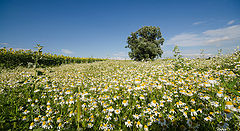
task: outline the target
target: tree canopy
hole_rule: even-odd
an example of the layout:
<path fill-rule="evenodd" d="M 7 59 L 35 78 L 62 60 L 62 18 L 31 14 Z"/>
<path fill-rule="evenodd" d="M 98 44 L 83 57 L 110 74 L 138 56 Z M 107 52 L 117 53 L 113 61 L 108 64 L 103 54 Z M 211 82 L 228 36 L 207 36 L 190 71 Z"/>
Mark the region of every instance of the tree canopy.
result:
<path fill-rule="evenodd" d="M 163 45 L 164 39 L 163 37 L 162 39 L 162 35 L 159 27 L 149 26 L 145 26 L 134 32 L 132 32 L 130 36 L 127 39 L 127 43 L 129 44 L 125 47 L 128 48 L 132 49 L 131 50 L 128 54 L 130 58 L 137 61 L 146 60 L 152 60 L 158 57 L 162 57 L 160 56 L 164 53 L 163 52 L 160 46 Z"/>

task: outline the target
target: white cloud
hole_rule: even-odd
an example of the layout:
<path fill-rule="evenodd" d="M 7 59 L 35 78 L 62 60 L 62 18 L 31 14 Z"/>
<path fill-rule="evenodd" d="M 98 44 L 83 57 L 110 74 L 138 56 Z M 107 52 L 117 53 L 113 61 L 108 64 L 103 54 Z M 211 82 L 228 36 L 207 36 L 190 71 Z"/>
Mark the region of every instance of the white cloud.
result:
<path fill-rule="evenodd" d="M 172 57 L 173 55 L 172 49 L 163 49 L 162 59 L 163 58 Z"/>
<path fill-rule="evenodd" d="M 0 43 L 0 45 L 7 45 L 9 43 Z"/>
<path fill-rule="evenodd" d="M 186 54 L 182 54 L 183 56 L 188 57 L 198 57 L 202 56 L 207 57 L 213 56 L 215 55 L 208 53 L 210 54 L 205 54 L 195 53 L 191 54 L 190 53 Z"/>
<path fill-rule="evenodd" d="M 114 53 L 113 55 L 114 56 L 108 59 L 119 60 L 128 60 L 129 59 L 128 54 L 127 52 L 116 52 L 118 53 Z"/>
<path fill-rule="evenodd" d="M 214 46 L 218 46 L 222 44 L 234 44 L 240 41 L 240 25 L 233 25 L 235 26 L 224 27 L 226 28 L 221 28 L 213 30 L 209 30 L 199 33 L 183 33 L 175 36 L 166 41 L 167 44 L 172 45 L 176 45 L 184 47 L 197 46 L 209 46 L 213 45 Z"/>
<path fill-rule="evenodd" d="M 68 49 L 62 49 L 61 51 L 65 54 L 70 55 L 74 53 L 70 50 Z"/>
<path fill-rule="evenodd" d="M 115 60 L 130 60 L 130 58 L 118 57 L 112 57 L 108 59 Z"/>
<path fill-rule="evenodd" d="M 197 21 L 199 22 L 195 22 L 191 25 L 198 25 L 204 23 L 203 21 Z"/>
<path fill-rule="evenodd" d="M 220 38 L 221 37 L 217 38 L 208 40 L 207 43 L 212 43 L 222 41 L 231 39 L 227 36 L 222 37 Z"/>
<path fill-rule="evenodd" d="M 232 20 L 228 22 L 227 25 L 230 25 L 234 23 L 235 21 L 236 20 Z"/>
<path fill-rule="evenodd" d="M 112 55 L 115 56 L 120 57 L 124 57 L 128 56 L 128 53 L 124 52 L 118 52 Z"/>

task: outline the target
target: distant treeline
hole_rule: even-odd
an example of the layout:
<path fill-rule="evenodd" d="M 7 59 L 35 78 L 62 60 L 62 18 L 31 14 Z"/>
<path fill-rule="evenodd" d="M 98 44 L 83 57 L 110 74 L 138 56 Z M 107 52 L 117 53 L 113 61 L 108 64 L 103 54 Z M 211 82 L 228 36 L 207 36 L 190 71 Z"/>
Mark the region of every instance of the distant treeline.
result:
<path fill-rule="evenodd" d="M 48 53 L 44 53 L 30 50 L 13 50 L 12 48 L 8 49 L 4 48 L 1 48 L 0 51 L 0 67 L 13 68 L 19 66 L 29 67 L 30 66 L 35 64 L 37 58 L 37 62 L 38 66 L 44 67 L 47 66 L 54 66 L 63 64 L 76 63 L 89 63 L 99 61 L 103 61 L 107 59 L 93 58 L 88 58 L 72 57 L 60 55 L 52 54 Z"/>

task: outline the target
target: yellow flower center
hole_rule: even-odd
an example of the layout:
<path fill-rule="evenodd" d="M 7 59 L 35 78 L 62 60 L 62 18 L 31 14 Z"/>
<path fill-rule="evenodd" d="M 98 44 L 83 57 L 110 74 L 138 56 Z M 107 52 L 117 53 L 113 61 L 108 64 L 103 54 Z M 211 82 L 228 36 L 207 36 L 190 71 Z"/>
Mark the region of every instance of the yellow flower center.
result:
<path fill-rule="evenodd" d="M 232 112 L 228 109 L 225 109 L 224 111 L 225 113 L 229 113 Z"/>
<path fill-rule="evenodd" d="M 226 105 L 233 105 L 232 102 L 228 101 L 227 100 Z"/>
<path fill-rule="evenodd" d="M 140 122 L 138 120 L 137 125 L 140 125 Z"/>

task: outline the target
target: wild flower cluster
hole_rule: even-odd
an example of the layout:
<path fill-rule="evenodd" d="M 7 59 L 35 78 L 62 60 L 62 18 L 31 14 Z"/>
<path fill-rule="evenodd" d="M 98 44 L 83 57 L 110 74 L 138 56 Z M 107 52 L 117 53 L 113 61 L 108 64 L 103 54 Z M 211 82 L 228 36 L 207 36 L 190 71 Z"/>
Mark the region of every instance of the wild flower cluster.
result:
<path fill-rule="evenodd" d="M 185 59 L 183 62 L 184 67 L 176 70 L 175 65 L 171 60 L 159 60 L 152 62 L 109 61 L 81 64 L 72 64 L 42 69 L 44 75 L 34 76 L 33 69 L 18 69 L 1 73 L 0 81 L 1 109 L 0 125 L 1 129 L 15 128 L 21 130 L 36 129 L 69 130 L 67 129 L 75 130 L 79 129 L 86 130 L 167 130 L 171 129 L 176 130 L 239 130 L 240 124 L 240 79 L 239 74 L 240 56 L 235 54 L 221 59 L 231 62 L 223 64 L 236 64 L 233 66 L 216 67 L 222 64 L 214 59 L 207 60 L 203 59 L 200 61 L 193 59 Z"/>

